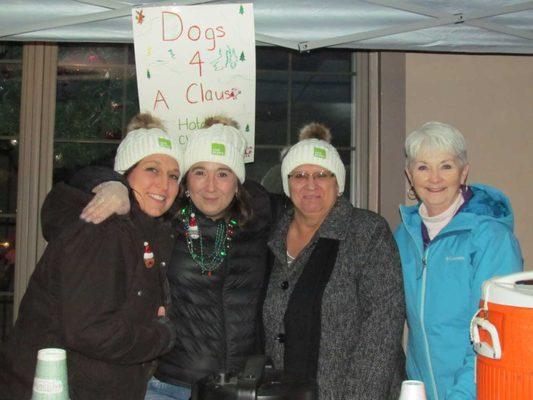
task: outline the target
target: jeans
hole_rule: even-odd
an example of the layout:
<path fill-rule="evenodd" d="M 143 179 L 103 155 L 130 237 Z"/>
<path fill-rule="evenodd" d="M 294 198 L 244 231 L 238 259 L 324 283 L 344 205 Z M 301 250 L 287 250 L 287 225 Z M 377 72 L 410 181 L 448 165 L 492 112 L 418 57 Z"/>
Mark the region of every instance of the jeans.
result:
<path fill-rule="evenodd" d="M 191 389 L 187 387 L 184 387 L 170 384 L 160 381 L 156 378 L 152 377 L 148 383 L 146 395 L 144 400 L 189 400 L 191 396 Z"/>

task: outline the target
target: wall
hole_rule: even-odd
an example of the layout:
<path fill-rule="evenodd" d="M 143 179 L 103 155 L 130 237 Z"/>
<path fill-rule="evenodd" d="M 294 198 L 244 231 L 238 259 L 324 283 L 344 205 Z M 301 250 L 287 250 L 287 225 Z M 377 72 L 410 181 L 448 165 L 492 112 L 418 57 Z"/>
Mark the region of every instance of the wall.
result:
<path fill-rule="evenodd" d="M 403 167 L 404 163 L 403 147 L 405 132 L 405 54 L 398 52 L 373 52 L 369 53 L 358 53 L 357 73 L 359 90 L 357 94 L 358 102 L 357 114 L 358 130 L 357 155 L 358 161 L 356 168 L 358 173 L 356 206 L 366 208 L 381 214 L 387 221 L 393 231 L 400 222 L 399 205 L 404 202 L 405 190 Z"/>
<path fill-rule="evenodd" d="M 533 56 L 460 55 L 407 53 L 406 58 L 406 133 L 411 131 L 426 121 L 435 120 L 450 123 L 462 131 L 468 143 L 470 170 L 469 182 L 482 182 L 498 187 L 510 197 L 515 213 L 515 231 L 521 243 L 526 268 L 533 270 L 533 209 L 531 205 L 533 197 Z"/>
<path fill-rule="evenodd" d="M 387 219 L 393 231 L 400 222 L 399 205 L 402 201 L 405 191 L 403 166 L 405 161 L 403 149 L 404 141 L 404 129 L 406 122 L 405 100 L 406 96 L 405 87 L 405 53 L 382 53 L 380 58 L 379 73 L 379 106 L 380 110 L 379 117 L 379 157 L 380 161 L 379 172 L 379 192 L 380 196 L 379 209 L 380 214 Z"/>

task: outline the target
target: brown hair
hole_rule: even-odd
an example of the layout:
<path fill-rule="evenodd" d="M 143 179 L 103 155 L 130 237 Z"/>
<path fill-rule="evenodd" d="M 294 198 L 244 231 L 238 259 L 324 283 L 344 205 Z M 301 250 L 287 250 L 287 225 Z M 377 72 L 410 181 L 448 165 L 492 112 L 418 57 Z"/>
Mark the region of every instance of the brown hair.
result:
<path fill-rule="evenodd" d="M 237 191 L 232 201 L 226 209 L 223 218 L 226 222 L 231 218 L 236 218 L 239 228 L 244 228 L 252 219 L 254 215 L 252 205 L 252 198 L 249 193 L 239 181 L 237 181 Z M 190 198 L 187 195 L 187 180 L 188 172 L 183 177 L 180 183 L 179 195 L 176 199 L 177 206 L 176 211 L 178 212 L 189 205 Z"/>
<path fill-rule="evenodd" d="M 240 228 L 245 227 L 253 218 L 254 214 L 252 204 L 252 197 L 242 184 L 237 180 L 237 191 L 232 202 L 230 204 L 225 211 L 224 218 L 226 221 L 233 217 L 237 219 L 238 224 Z M 212 126 L 216 124 L 220 124 L 233 127 L 239 130 L 239 126 L 238 122 L 228 117 L 220 115 L 207 117 L 204 121 L 204 129 Z M 189 202 L 189 198 L 186 196 L 187 188 L 187 179 L 189 171 L 181 179 L 179 194 L 176 200 L 178 207 L 178 211 L 187 206 Z"/>
<path fill-rule="evenodd" d="M 149 113 L 139 113 L 132 118 L 129 122 L 126 128 L 126 134 L 135 130 L 140 129 L 160 129 L 166 132 L 166 128 L 162 120 L 156 117 Z M 165 218 L 163 219 L 171 218 L 176 211 L 176 206 L 177 197 L 172 206 L 162 215 L 158 218 Z M 123 176 L 127 183 L 128 177 L 131 173 L 137 166 L 139 163 L 138 161 L 124 172 Z M 134 195 L 134 190 L 130 187 L 130 203 L 133 204 L 135 203 L 138 204 L 136 197 Z"/>

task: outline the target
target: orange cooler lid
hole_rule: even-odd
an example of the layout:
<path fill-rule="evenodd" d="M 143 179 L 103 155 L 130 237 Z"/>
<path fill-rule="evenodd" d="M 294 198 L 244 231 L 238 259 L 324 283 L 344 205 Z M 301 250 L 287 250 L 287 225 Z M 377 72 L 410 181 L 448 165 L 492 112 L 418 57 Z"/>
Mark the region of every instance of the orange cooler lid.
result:
<path fill-rule="evenodd" d="M 484 308 L 487 309 L 487 302 L 491 303 L 518 307 L 533 308 L 533 271 L 521 272 L 498 277 L 494 277 L 484 282 L 482 288 L 482 299 L 485 303 Z"/>

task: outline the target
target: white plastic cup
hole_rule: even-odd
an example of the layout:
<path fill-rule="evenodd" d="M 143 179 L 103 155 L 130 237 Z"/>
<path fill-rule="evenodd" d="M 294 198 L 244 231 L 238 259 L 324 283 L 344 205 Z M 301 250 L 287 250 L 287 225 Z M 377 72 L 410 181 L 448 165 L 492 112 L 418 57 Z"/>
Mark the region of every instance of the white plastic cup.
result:
<path fill-rule="evenodd" d="M 32 400 L 69 400 L 69 394 L 67 370 L 66 350 L 57 348 L 46 348 L 38 351 L 36 369 L 33 386 Z"/>
<path fill-rule="evenodd" d="M 422 381 L 412 380 L 407 380 L 402 382 L 401 390 L 399 400 L 427 400 L 426 396 L 424 384 Z"/>

